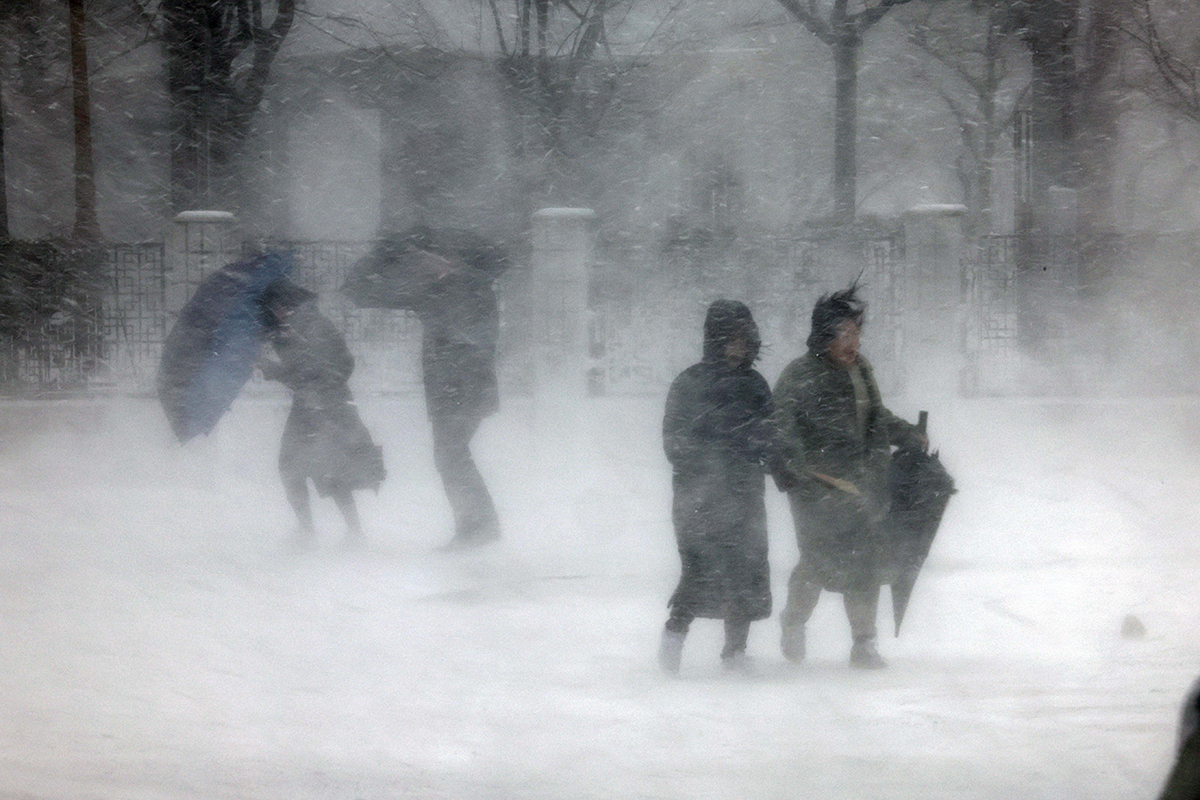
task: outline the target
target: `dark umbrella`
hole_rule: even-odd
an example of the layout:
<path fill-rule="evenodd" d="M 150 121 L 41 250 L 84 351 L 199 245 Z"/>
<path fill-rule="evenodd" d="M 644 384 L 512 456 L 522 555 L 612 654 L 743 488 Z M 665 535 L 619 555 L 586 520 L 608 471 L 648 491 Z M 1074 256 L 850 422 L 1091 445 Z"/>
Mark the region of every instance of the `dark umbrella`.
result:
<path fill-rule="evenodd" d="M 890 506 L 885 522 L 892 539 L 891 591 L 895 629 L 897 635 L 917 578 L 930 549 L 950 497 L 955 491 L 953 480 L 941 462 L 937 451 L 930 453 L 919 447 L 900 448 L 893 454 L 889 468 Z M 922 410 L 917 427 L 924 433 L 927 414 Z"/>
<path fill-rule="evenodd" d="M 364 308 L 404 309 L 417 307 L 439 279 L 450 273 L 466 274 L 488 279 L 496 277 L 509 266 L 507 253 L 499 245 L 472 231 L 463 229 L 416 226 L 402 233 L 386 235 L 379 239 L 368 253 L 353 265 L 341 290 L 355 305 Z"/>
<path fill-rule="evenodd" d="M 280 288 L 294 285 L 284 280 L 293 267 L 290 255 L 270 253 L 252 259 L 227 265 L 205 278 L 183 308 L 178 320 L 166 339 L 157 377 L 157 388 L 160 400 L 174 432 L 181 442 L 211 431 L 249 379 L 258 356 L 266 323 L 263 312 L 264 302 L 271 297 L 284 298 L 290 295 Z"/>

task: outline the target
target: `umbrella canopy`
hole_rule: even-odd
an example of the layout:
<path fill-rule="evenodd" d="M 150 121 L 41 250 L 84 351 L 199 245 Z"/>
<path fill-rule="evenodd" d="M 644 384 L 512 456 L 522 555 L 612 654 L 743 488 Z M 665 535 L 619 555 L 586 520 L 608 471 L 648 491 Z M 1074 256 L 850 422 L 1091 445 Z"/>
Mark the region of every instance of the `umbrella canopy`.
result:
<path fill-rule="evenodd" d="M 353 265 L 341 290 L 354 304 L 362 308 L 414 309 L 440 279 L 451 273 L 472 275 L 487 279 L 495 278 L 509 266 L 508 257 L 502 247 L 475 232 L 463 229 L 417 226 L 402 233 L 386 235 L 377 241 L 370 252 Z"/>
<path fill-rule="evenodd" d="M 955 491 L 953 480 L 941 462 L 937 452 L 930 453 L 920 448 L 902 448 L 893 454 L 889 469 L 891 503 L 885 522 L 892 540 L 891 589 L 895 630 L 897 635 L 918 576 L 930 549 L 950 497 Z"/>
<path fill-rule="evenodd" d="M 293 262 L 289 255 L 269 253 L 249 260 L 226 265 L 205 279 L 184 307 L 176 324 L 166 339 L 157 377 L 158 395 L 173 430 L 181 442 L 210 432 L 250 378 L 259 352 L 265 327 L 263 303 L 272 298 L 277 302 L 298 302 L 300 296 L 295 291 L 282 292 L 280 286 L 295 286 L 284 280 L 291 270 Z M 300 289 L 308 298 L 314 295 Z"/>

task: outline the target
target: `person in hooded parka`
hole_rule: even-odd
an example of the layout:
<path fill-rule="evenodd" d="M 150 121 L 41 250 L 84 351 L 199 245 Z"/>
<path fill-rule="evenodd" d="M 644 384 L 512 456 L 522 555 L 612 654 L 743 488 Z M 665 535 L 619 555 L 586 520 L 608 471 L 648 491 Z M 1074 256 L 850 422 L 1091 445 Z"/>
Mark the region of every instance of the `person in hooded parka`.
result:
<path fill-rule="evenodd" d="M 853 287 L 821 297 L 814 306 L 807 353 L 786 366 L 775 385 L 776 423 L 785 448 L 787 489 L 801 557 L 789 580 L 787 602 L 781 616 L 783 655 L 795 663 L 805 658 L 805 626 L 823 590 L 841 593 L 852 633 L 851 666 L 876 669 L 886 666 L 876 647 L 876 616 L 881 583 L 885 582 L 889 542 L 885 526 L 881 523 L 888 506 L 887 471 L 892 446 L 923 447 L 926 441 L 917 427 L 895 416 L 883 405 L 870 363 L 858 351 L 866 308 Z"/>
<path fill-rule="evenodd" d="M 1178 732 L 1178 744 L 1175 761 L 1158 800 L 1200 800 L 1200 679 L 1196 679 L 1186 697 L 1180 717 Z"/>
<path fill-rule="evenodd" d="M 265 328 L 277 359 L 261 358 L 259 366 L 265 379 L 282 382 L 293 394 L 292 406 L 284 428 L 278 465 L 287 496 L 300 525 L 291 545 L 305 549 L 316 539 L 307 483 L 310 479 L 320 496 L 333 498 L 346 521 L 345 545 L 359 548 L 364 542 L 353 491 L 365 488 L 377 489 L 386 475 L 380 446 L 375 445 L 359 415 L 348 384 L 355 363 L 342 334 L 332 322 L 317 311 L 314 294 L 290 282 L 282 282 L 264 301 Z"/>
<path fill-rule="evenodd" d="M 748 308 L 738 301 L 718 300 L 710 306 L 704 323 L 703 360 L 680 373 L 669 389 L 663 424 L 664 449 L 673 469 L 673 521 L 682 567 L 681 579 L 669 602 L 670 613 L 660 642 L 659 663 L 664 672 L 678 673 L 683 644 L 691 622 L 698 617 L 725 620 L 725 645 L 720 658 L 727 669 L 746 670 L 745 650 L 751 622 L 769 617 L 772 606 L 768 558 L 768 542 L 764 496 L 764 474 L 777 451 L 771 420 L 773 409 L 769 384 L 752 366 L 760 350 L 760 334 Z"/>

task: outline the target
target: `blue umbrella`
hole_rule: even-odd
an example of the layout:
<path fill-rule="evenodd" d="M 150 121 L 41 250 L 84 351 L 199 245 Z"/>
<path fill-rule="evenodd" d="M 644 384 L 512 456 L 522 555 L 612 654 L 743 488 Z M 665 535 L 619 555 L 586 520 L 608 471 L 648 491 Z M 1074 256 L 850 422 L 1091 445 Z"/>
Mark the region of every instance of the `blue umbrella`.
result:
<path fill-rule="evenodd" d="M 286 279 L 294 264 L 289 254 L 269 253 L 249 260 L 226 265 L 205 279 L 185 305 L 176 324 L 166 339 L 157 377 L 158 395 L 173 430 L 181 442 L 211 431 L 250 378 L 258 356 L 265 328 L 262 309 L 264 297 Z"/>

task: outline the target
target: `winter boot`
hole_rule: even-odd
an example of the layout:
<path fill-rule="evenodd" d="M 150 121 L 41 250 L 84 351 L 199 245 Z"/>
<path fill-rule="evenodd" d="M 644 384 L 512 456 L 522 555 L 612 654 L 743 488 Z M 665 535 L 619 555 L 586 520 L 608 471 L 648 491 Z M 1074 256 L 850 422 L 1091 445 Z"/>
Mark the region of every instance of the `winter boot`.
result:
<path fill-rule="evenodd" d="M 315 530 L 312 527 L 300 525 L 285 542 L 284 546 L 287 551 L 294 553 L 303 553 L 313 549 L 317 543 L 317 538 Z"/>
<path fill-rule="evenodd" d="M 806 630 L 804 624 L 790 625 L 784 624 L 782 628 L 781 647 L 782 653 L 787 660 L 796 663 L 802 662 L 806 655 Z"/>
<path fill-rule="evenodd" d="M 879 654 L 875 642 L 875 637 L 859 637 L 854 640 L 850 654 L 849 662 L 851 667 L 862 669 L 881 669 L 887 667 L 886 663 Z"/>
<path fill-rule="evenodd" d="M 753 662 L 746 654 L 745 650 L 739 650 L 728 654 L 722 654 L 721 658 L 722 668 L 725 673 L 733 675 L 750 676 L 754 674 Z"/>
<path fill-rule="evenodd" d="M 664 628 L 660 642 L 658 653 L 658 663 L 663 672 L 672 675 L 678 674 L 680 666 L 683 646 L 686 634 Z"/>

